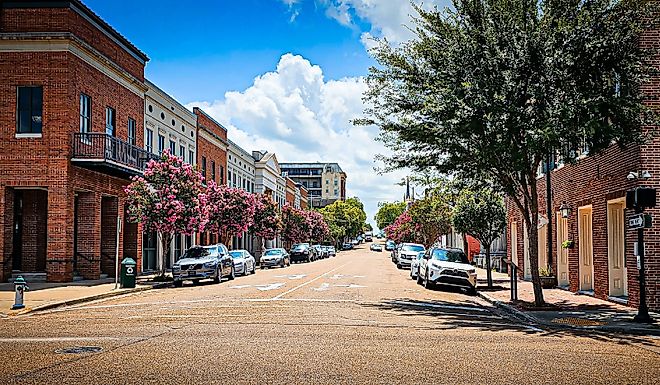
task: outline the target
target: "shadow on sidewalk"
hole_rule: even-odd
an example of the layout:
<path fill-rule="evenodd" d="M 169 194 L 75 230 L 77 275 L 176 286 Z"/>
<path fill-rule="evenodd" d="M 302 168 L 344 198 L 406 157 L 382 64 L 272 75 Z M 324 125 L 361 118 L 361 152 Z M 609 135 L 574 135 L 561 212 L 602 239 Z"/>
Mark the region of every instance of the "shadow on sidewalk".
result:
<path fill-rule="evenodd" d="M 460 303 L 434 300 L 423 301 L 406 298 L 398 298 L 375 303 L 366 303 L 361 305 L 365 307 L 394 313 L 400 316 L 425 316 L 439 319 L 445 322 L 441 324 L 428 324 L 434 329 L 446 330 L 469 329 L 491 332 L 507 331 L 542 337 L 549 337 L 560 338 L 566 336 L 588 338 L 592 340 L 626 345 L 639 344 L 657 349 L 657 345 L 652 342 L 649 338 L 635 334 L 616 333 L 587 328 L 575 329 L 577 328 L 554 327 L 546 325 L 541 326 L 529 324 L 509 316 L 497 310 L 489 309 L 478 304 L 468 301 Z"/>

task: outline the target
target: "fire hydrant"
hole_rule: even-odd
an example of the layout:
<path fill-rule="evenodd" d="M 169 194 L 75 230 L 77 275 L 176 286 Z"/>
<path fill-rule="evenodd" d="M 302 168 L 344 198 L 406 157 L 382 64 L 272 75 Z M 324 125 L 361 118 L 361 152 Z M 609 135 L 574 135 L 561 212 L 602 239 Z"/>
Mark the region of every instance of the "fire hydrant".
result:
<path fill-rule="evenodd" d="M 22 276 L 18 276 L 14 282 L 15 288 L 15 302 L 13 306 L 12 305 L 12 310 L 21 309 L 25 308 L 24 302 L 24 291 L 29 289 L 26 282 Z"/>

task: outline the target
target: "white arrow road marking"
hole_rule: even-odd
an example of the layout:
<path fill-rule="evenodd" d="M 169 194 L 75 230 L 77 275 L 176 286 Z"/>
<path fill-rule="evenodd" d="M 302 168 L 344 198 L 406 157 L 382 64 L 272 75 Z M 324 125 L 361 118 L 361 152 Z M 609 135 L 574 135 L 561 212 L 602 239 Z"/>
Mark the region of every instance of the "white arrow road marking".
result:
<path fill-rule="evenodd" d="M 339 285 L 333 285 L 336 287 L 355 288 L 364 288 L 367 286 L 352 284 L 337 284 Z"/>
<path fill-rule="evenodd" d="M 231 286 L 228 288 L 233 289 L 241 289 L 250 287 L 253 285 L 238 285 L 236 286 Z"/>
<path fill-rule="evenodd" d="M 332 279 L 337 280 L 342 278 L 346 276 L 340 274 L 336 274 L 329 278 Z"/>
<path fill-rule="evenodd" d="M 313 288 L 313 290 L 318 291 L 325 291 L 329 289 L 330 285 L 327 283 L 323 283 L 320 287 L 316 288 Z"/>
<path fill-rule="evenodd" d="M 281 278 L 287 278 L 290 280 L 301 279 L 307 276 L 305 275 L 307 274 L 299 274 L 295 275 L 279 275 L 274 277 Z"/>
<path fill-rule="evenodd" d="M 271 283 L 273 284 L 259 285 L 255 285 L 256 288 L 261 291 L 267 291 L 277 289 L 282 287 L 286 284 L 284 283 Z"/>
<path fill-rule="evenodd" d="M 367 276 L 361 275 L 357 275 L 353 276 L 353 278 L 364 278 Z"/>

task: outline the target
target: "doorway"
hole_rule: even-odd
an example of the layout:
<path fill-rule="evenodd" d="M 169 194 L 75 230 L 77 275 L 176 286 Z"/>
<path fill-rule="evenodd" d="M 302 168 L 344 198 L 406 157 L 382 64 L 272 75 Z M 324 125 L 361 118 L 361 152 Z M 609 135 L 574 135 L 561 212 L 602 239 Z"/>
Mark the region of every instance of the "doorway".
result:
<path fill-rule="evenodd" d="M 570 285 L 569 278 L 568 249 L 561 246 L 564 241 L 568 240 L 568 219 L 561 216 L 561 213 L 557 212 L 556 214 L 557 248 L 557 273 L 558 285 L 561 287 L 567 287 Z"/>
<path fill-rule="evenodd" d="M 592 205 L 578 208 L 579 256 L 579 290 L 584 291 L 593 291 L 593 277 L 594 273 L 593 268 L 593 239 L 592 216 Z"/>
<path fill-rule="evenodd" d="M 608 229 L 608 259 L 609 295 L 616 297 L 624 297 L 628 295 L 627 284 L 627 273 L 625 265 L 625 226 L 624 203 L 623 199 L 613 200 L 608 202 L 607 217 Z"/>

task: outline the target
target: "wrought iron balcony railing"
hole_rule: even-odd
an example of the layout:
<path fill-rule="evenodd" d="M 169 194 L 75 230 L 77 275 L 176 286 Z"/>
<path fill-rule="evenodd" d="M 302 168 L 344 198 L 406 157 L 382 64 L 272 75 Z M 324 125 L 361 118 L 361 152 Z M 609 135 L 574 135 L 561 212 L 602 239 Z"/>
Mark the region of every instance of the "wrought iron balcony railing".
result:
<path fill-rule="evenodd" d="M 123 176 L 141 174 L 144 170 L 149 160 L 154 159 L 159 159 L 159 157 L 139 147 L 105 133 L 73 133 L 73 144 L 72 161 L 89 168 L 98 168 L 102 171 L 113 174 L 119 173 Z"/>

